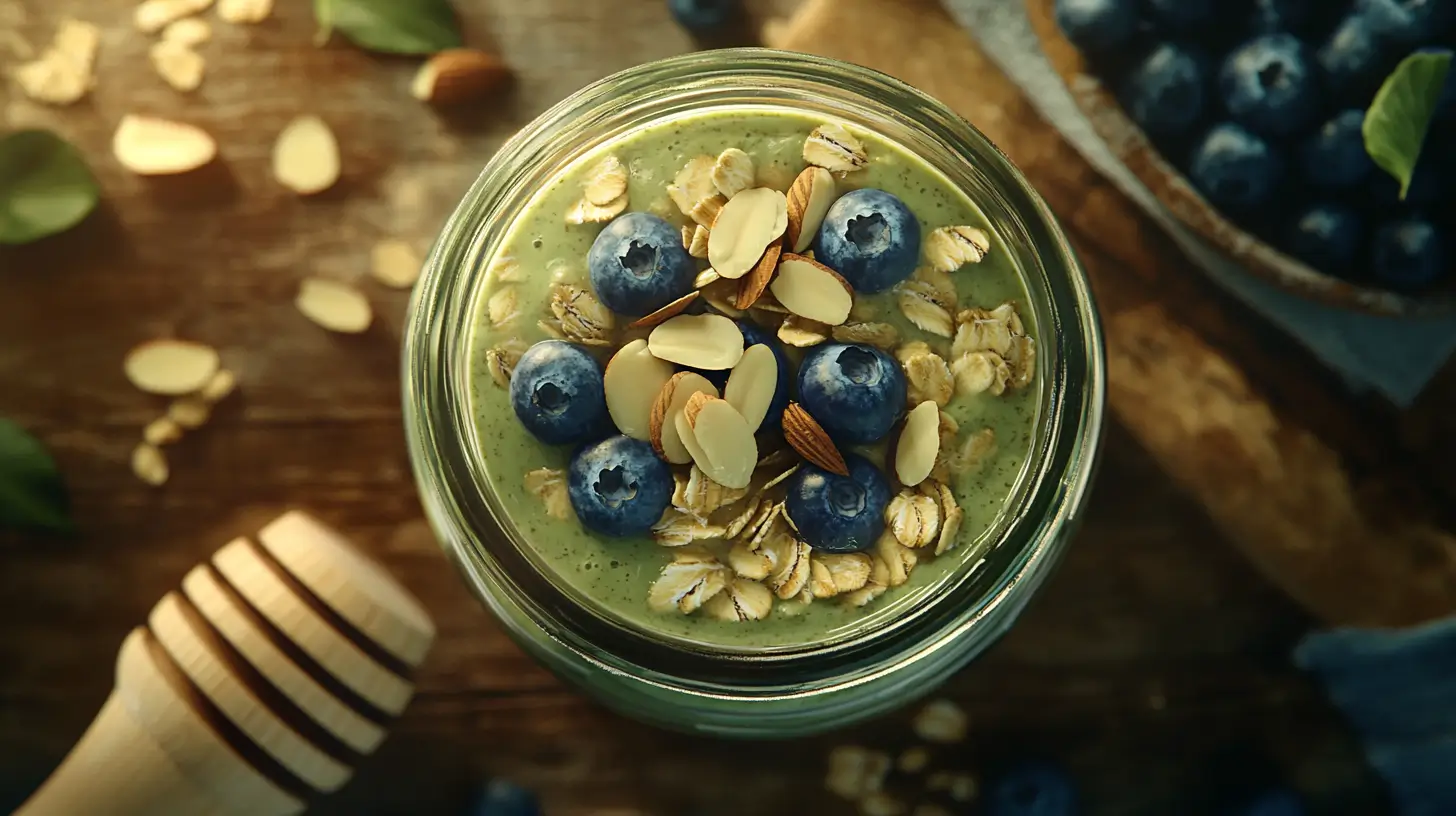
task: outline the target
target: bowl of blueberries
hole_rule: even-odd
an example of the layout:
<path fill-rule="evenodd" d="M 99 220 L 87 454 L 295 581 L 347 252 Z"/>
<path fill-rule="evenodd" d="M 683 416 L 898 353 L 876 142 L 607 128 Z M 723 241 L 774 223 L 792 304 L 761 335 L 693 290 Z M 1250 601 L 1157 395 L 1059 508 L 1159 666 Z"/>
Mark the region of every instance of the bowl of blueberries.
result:
<path fill-rule="evenodd" d="M 1291 291 L 1329 303 L 1393 315 L 1456 313 L 1456 70 L 1444 70 L 1456 40 L 1456 0 L 1026 0 L 1045 51 L 1103 140 L 1180 221 L 1253 272 Z M 1391 121 L 1412 165 L 1403 183 L 1371 139 L 1390 141 Z"/>

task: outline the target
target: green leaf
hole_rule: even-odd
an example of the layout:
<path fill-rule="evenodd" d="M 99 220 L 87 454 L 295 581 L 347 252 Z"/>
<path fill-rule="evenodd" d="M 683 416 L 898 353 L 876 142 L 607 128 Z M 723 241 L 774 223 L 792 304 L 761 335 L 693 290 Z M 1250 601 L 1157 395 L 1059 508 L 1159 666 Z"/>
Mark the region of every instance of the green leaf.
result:
<path fill-rule="evenodd" d="M 432 54 L 448 48 L 459 47 L 462 43 L 454 11 L 448 0 L 314 0 L 314 9 L 320 37 L 326 40 L 330 32 L 338 31 L 355 44 L 368 50 L 397 54 Z"/>
<path fill-rule="evenodd" d="M 99 198 L 99 188 L 79 152 L 59 137 L 46 131 L 23 130 L 0 137 L 0 244 L 28 243 L 65 230 L 77 224 L 95 208 Z"/>
<path fill-rule="evenodd" d="M 0 527 L 65 532 L 74 530 L 69 514 L 69 501 L 65 487 L 55 462 L 40 443 L 13 422 L 0 417 Z"/>
<path fill-rule="evenodd" d="M 1367 111 L 1362 130 L 1366 150 L 1373 160 L 1401 184 L 1400 198 L 1405 199 L 1431 121 L 1438 104 L 1452 59 L 1452 52 L 1418 52 L 1406 57 L 1385 81 Z"/>

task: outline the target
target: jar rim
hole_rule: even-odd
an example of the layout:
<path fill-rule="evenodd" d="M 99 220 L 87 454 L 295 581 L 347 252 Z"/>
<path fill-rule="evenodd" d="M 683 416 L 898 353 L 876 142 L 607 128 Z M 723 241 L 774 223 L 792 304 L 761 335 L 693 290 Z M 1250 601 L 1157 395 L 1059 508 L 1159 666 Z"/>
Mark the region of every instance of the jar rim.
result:
<path fill-rule="evenodd" d="M 951 596 L 928 603 L 942 610 L 916 610 L 915 644 L 922 647 L 982 620 L 1018 610 L 1058 558 L 1066 537 L 1046 533 L 1078 518 L 1092 476 L 1101 429 L 1105 383 L 1102 342 L 1090 289 L 1068 242 L 1047 207 L 1016 168 L 984 135 L 936 100 L 884 74 L 820 57 L 762 49 L 727 49 L 673 57 L 628 69 L 584 88 L 546 111 L 510 139 L 485 167 L 436 240 L 412 299 L 405 337 L 403 395 L 412 462 L 427 511 L 444 546 L 482 599 L 501 615 L 504 605 L 524 606 L 553 638 L 614 669 L 628 668 L 667 685 L 713 687 L 755 681 L 764 664 L 813 659 L 823 679 L 835 677 L 881 647 L 891 631 L 906 631 L 898 622 L 828 648 L 748 655 L 666 642 L 645 632 L 601 631 L 600 622 L 534 587 L 522 587 L 521 568 L 502 547 L 487 552 L 481 541 L 500 520 L 478 486 L 460 423 L 470 423 L 469 394 L 455 374 L 467 370 L 468 340 L 451 343 L 451 329 L 472 324 L 474 303 L 468 290 L 503 231 L 488 228 L 540 168 L 544 156 L 576 151 L 575 156 L 613 137 L 606 132 L 668 98 L 703 100 L 726 91 L 753 92 L 770 101 L 801 87 L 841 105 L 832 115 L 845 119 L 842 106 L 859 105 L 934 137 L 983 178 L 1040 256 L 1036 260 L 1049 291 L 1037 320 L 1044 348 L 1056 344 L 1043 357 L 1044 390 L 1061 401 L 1046 408 L 1032 456 L 1040 458 L 1040 472 L 1022 478 L 1032 492 L 1014 526 L 1029 534 L 1014 558 L 1003 564 L 990 589 L 979 590 L 959 606 Z M 970 589 L 971 569 L 945 594 L 958 597 Z M 970 195 L 984 211 L 988 202 Z M 999 234 L 1003 220 L 991 218 Z"/>

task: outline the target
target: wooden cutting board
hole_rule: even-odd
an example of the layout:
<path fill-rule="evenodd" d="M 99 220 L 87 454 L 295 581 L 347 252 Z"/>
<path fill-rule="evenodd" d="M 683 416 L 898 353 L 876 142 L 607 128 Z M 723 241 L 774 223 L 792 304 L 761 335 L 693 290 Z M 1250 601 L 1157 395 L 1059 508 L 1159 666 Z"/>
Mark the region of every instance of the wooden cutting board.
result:
<path fill-rule="evenodd" d="M 1206 508 L 1210 521 L 1268 577 L 1319 618 L 1336 624 L 1403 625 L 1456 612 L 1456 538 L 1436 521 L 1441 500 L 1414 472 L 1394 432 L 1361 407 L 1301 350 L 1204 279 L 1140 211 L 1088 165 L 1035 111 L 939 4 L 929 0 L 807 0 L 793 19 L 769 32 L 773 45 L 846 60 L 886 72 L 931 93 L 976 125 L 1017 163 L 1069 229 L 1094 285 L 1107 332 L 1111 411 L 1180 486 Z"/>

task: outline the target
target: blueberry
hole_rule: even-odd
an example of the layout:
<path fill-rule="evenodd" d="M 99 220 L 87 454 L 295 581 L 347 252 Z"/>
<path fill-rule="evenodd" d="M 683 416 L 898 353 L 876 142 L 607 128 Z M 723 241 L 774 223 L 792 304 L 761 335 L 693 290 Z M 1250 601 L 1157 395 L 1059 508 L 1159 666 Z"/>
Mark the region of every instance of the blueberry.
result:
<path fill-rule="evenodd" d="M 850 192 L 840 197 L 828 210 L 815 239 L 816 259 L 844 277 L 858 293 L 874 293 L 886 290 L 909 277 L 918 263 L 921 239 L 920 226 L 914 215 L 898 197 L 877 189 L 867 188 Z"/>
<path fill-rule="evenodd" d="M 1316 60 L 1322 73 L 1325 87 L 1341 97 L 1362 107 L 1367 106 L 1374 90 L 1385 77 L 1385 49 L 1363 16 L 1356 13 L 1348 15 L 1336 25 L 1316 54 Z"/>
<path fill-rule="evenodd" d="M 1348 109 L 1335 115 L 1306 140 L 1301 148 L 1300 159 L 1305 178 L 1314 185 L 1327 189 L 1348 189 L 1366 180 L 1375 167 L 1366 150 L 1361 128 L 1364 121 L 1364 110 Z"/>
<path fill-rule="evenodd" d="M 468 812 L 470 816 L 540 816 L 540 808 L 537 798 L 533 793 L 505 780 L 496 779 L 487 783 L 472 803 Z"/>
<path fill-rule="evenodd" d="M 648 442 L 617 435 L 582 447 L 572 457 L 568 477 L 568 494 L 578 519 L 589 529 L 605 535 L 622 537 L 646 534 L 669 506 L 675 485 L 670 466 L 658 457 Z"/>
<path fill-rule="evenodd" d="M 588 255 L 591 283 L 599 299 L 612 311 L 631 316 L 643 316 L 690 292 L 698 271 L 696 264 L 683 246 L 680 231 L 657 216 L 642 212 L 632 212 L 614 219 L 595 239 Z"/>
<path fill-rule="evenodd" d="M 1123 105 L 1133 120 L 1152 136 L 1179 136 L 1197 123 L 1204 110 L 1204 88 L 1207 74 L 1205 64 L 1200 54 L 1174 43 L 1164 43 L 1153 49 L 1143 60 L 1133 67 L 1124 80 L 1120 96 Z"/>
<path fill-rule="evenodd" d="M 739 11 L 739 0 L 668 0 L 669 9 L 679 24 L 690 31 L 698 32 L 709 31 L 727 25 L 736 17 Z"/>
<path fill-rule="evenodd" d="M 1397 290 L 1418 290 L 1434 282 L 1447 268 L 1447 260 L 1440 233 L 1432 223 L 1419 217 L 1408 217 L 1386 223 L 1376 233 L 1373 254 L 1375 278 L 1383 284 Z"/>
<path fill-rule="evenodd" d="M 884 512 L 890 500 L 890 488 L 881 469 L 863 457 L 853 453 L 844 455 L 849 474 L 846 478 L 829 472 L 805 463 L 790 481 L 784 509 L 805 542 L 818 551 L 833 553 L 859 552 L 873 548 L 884 529 Z"/>
<path fill-rule="evenodd" d="M 1222 123 L 1213 127 L 1195 148 L 1190 165 L 1190 178 L 1210 202 L 1221 208 L 1246 210 L 1263 203 L 1277 186 L 1284 172 L 1284 161 L 1267 142 L 1236 124 Z"/>
<path fill-rule="evenodd" d="M 1111 51 L 1127 43 L 1135 33 L 1138 21 L 1137 0 L 1055 0 L 1055 17 L 1059 26 L 1068 39 L 1085 52 L 1106 52 Z"/>
<path fill-rule="evenodd" d="M 1357 12 L 1363 14 L 1372 32 L 1382 40 L 1407 46 L 1437 40 L 1449 31 L 1456 20 L 1456 4 L 1446 0 L 1357 0 L 1355 7 Z"/>
<path fill-rule="evenodd" d="M 1059 768 L 1048 763 L 1035 762 L 1022 764 L 1005 772 L 994 781 L 987 794 L 988 816 L 1075 816 L 1079 811 L 1075 783 Z"/>
<path fill-rule="evenodd" d="M 763 328 L 751 320 L 744 318 L 736 321 L 743 335 L 745 349 L 753 345 L 767 345 L 774 353 L 778 366 L 778 376 L 774 395 L 760 428 L 779 428 L 783 412 L 790 400 L 793 376 L 793 367 L 780 342 Z"/>
<path fill-rule="evenodd" d="M 1318 109 L 1320 93 L 1316 76 L 1311 68 L 1305 47 L 1294 35 L 1284 33 L 1257 36 L 1236 48 L 1226 57 L 1219 74 L 1219 87 L 1222 100 L 1233 120 L 1260 134 L 1267 135 L 1289 134 L 1305 126 Z"/>
<path fill-rule="evenodd" d="M 1211 0 L 1143 0 L 1154 23 L 1159 30 L 1169 34 L 1183 34 L 1192 32 L 1209 23 L 1212 17 L 1213 4 Z"/>
<path fill-rule="evenodd" d="M 1298 33 L 1303 29 L 1309 18 L 1310 0 L 1254 0 L 1249 16 L 1249 30 L 1255 34 L 1262 34 L 1279 32 Z"/>
<path fill-rule="evenodd" d="M 1284 247 L 1289 253 L 1302 260 L 1318 271 L 1336 275 L 1346 275 L 1351 272 L 1357 258 L 1363 233 L 1363 226 L 1358 215 L 1343 205 L 1323 203 L 1315 205 L 1303 211 L 1291 222 L 1285 236 Z"/>
<path fill-rule="evenodd" d="M 510 384 L 511 401 L 519 421 L 541 441 L 550 444 L 569 444 L 582 442 L 600 435 L 607 429 L 609 421 L 604 398 L 603 370 L 599 362 L 581 347 L 559 340 L 547 340 L 535 344 L 524 353 L 513 372 Z"/>
<path fill-rule="evenodd" d="M 1290 790 L 1275 790 L 1261 794 L 1233 812 L 1230 816 L 1305 816 L 1307 811 L 1301 799 Z"/>
<path fill-rule="evenodd" d="M 853 444 L 868 444 L 884 438 L 905 408 L 907 389 L 906 381 L 900 365 L 885 352 L 867 345 L 828 343 L 813 348 L 804 358 L 799 369 L 797 385 L 800 400 L 804 407 L 836 441 Z"/>

